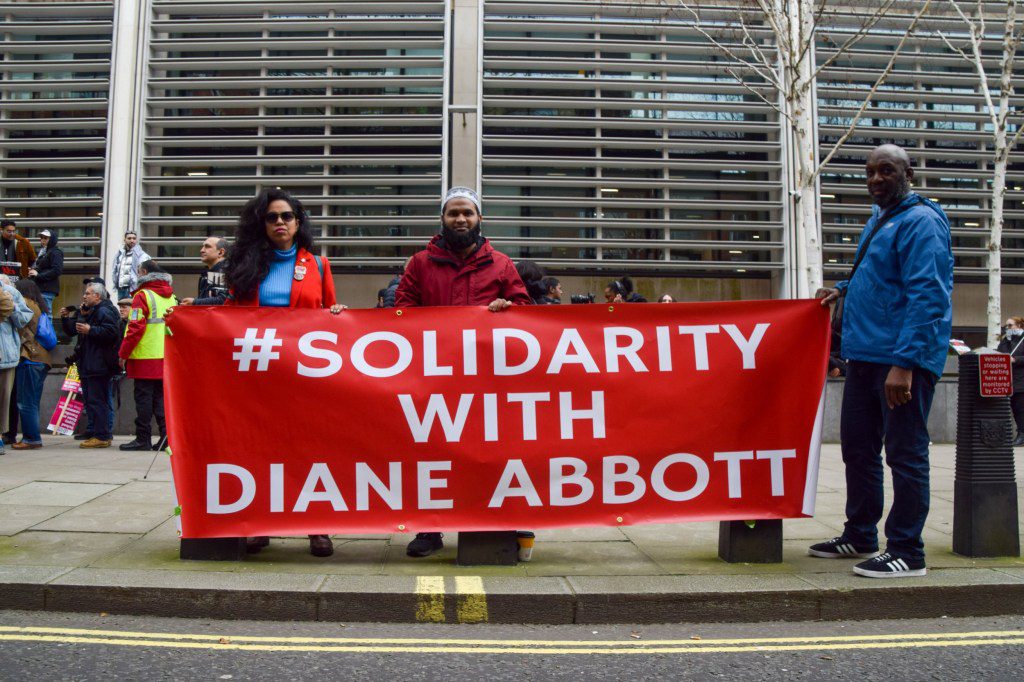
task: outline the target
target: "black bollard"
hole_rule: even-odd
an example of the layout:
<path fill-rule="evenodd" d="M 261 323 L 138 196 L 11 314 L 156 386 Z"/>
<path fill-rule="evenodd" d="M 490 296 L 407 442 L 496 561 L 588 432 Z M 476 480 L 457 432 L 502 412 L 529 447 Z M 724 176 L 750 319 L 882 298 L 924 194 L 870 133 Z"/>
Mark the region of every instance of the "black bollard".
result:
<path fill-rule="evenodd" d="M 182 538 L 180 542 L 179 559 L 184 560 L 235 561 L 244 559 L 246 555 L 246 547 L 245 538 L 208 538 L 190 539 Z"/>
<path fill-rule="evenodd" d="M 980 393 L 979 360 L 975 353 L 959 356 L 959 371 L 955 475 L 954 487 L 953 552 L 970 557 L 1020 556 L 1017 489 L 1015 481 L 1012 441 L 1012 417 L 1008 398 L 981 398 Z"/>
<path fill-rule="evenodd" d="M 782 559 L 782 545 L 783 535 L 781 518 L 772 520 L 756 520 L 752 529 L 743 521 L 720 521 L 718 556 L 724 561 L 731 563 L 780 563 Z"/>
<path fill-rule="evenodd" d="M 459 532 L 456 563 L 460 565 L 515 565 L 518 560 L 519 545 L 516 531 L 488 531 L 484 532 Z"/>

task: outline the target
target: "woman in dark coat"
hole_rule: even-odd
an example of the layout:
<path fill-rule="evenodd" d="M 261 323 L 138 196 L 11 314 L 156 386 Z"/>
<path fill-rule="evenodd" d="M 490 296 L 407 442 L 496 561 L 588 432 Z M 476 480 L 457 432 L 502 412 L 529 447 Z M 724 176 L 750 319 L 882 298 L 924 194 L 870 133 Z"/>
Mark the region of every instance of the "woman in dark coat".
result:
<path fill-rule="evenodd" d="M 1013 446 L 1024 446 L 1024 317 L 1012 317 L 1007 319 L 1003 338 L 998 345 L 997 350 L 1011 355 L 1013 394 L 1010 400 L 1013 414 L 1017 429 L 1017 433 Z"/>

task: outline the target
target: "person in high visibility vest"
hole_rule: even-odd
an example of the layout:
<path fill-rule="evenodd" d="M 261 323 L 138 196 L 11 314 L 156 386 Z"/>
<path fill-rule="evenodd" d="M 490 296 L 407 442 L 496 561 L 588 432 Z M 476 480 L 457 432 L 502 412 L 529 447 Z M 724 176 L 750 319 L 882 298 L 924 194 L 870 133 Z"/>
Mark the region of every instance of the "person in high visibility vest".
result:
<path fill-rule="evenodd" d="M 120 450 L 152 450 L 152 421 L 155 415 L 161 439 L 166 435 L 163 394 L 163 364 L 166 329 L 164 318 L 167 311 L 178 303 L 172 288 L 172 278 L 153 259 L 140 264 L 138 286 L 134 292 L 127 326 L 119 353 L 121 367 L 127 370 L 127 376 L 134 380 L 134 396 L 136 408 L 136 435 L 134 440 L 120 446 Z"/>

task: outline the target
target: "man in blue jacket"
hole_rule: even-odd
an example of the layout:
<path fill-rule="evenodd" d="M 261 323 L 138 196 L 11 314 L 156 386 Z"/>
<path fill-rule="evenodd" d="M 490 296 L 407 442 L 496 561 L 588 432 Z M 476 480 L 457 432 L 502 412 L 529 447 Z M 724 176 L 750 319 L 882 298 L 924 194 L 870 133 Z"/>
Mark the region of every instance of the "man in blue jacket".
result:
<path fill-rule="evenodd" d="M 846 522 L 842 536 L 811 546 L 810 555 L 827 558 L 865 558 L 852 569 L 861 576 L 881 578 L 925 575 L 926 570 L 922 532 L 930 504 L 927 420 L 937 379 L 942 373 L 951 332 L 953 264 L 949 221 L 939 206 L 909 190 L 914 171 L 905 150 L 889 143 L 872 150 L 866 165 L 868 191 L 876 204 L 860 238 L 854 266 L 849 279 L 816 293 L 824 306 L 843 298 L 841 357 L 849 361 L 841 415 L 841 442 L 847 482 Z M 893 504 L 885 523 L 886 551 L 880 555 L 876 529 L 883 512 L 883 470 L 880 456 L 883 444 L 893 480 Z"/>

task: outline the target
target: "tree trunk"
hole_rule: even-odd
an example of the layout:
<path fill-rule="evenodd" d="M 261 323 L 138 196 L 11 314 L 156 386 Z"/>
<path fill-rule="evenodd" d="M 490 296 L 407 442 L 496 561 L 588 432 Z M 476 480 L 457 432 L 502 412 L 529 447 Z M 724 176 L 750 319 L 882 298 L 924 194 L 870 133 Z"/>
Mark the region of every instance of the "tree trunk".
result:
<path fill-rule="evenodd" d="M 789 111 L 796 143 L 799 199 L 795 218 L 797 222 L 800 248 L 803 257 L 797 259 L 800 270 L 798 284 L 798 298 L 810 298 L 823 283 L 823 256 L 815 177 L 818 164 L 818 144 L 813 79 L 815 65 L 813 44 L 814 38 L 814 2 L 800 1 L 795 8 L 797 15 L 792 18 L 792 39 L 791 56 L 797 57 L 791 67 L 793 71 Z M 803 45 L 808 45 L 808 50 L 802 51 Z"/>
<path fill-rule="evenodd" d="M 994 115 L 993 143 L 994 157 L 988 249 L 989 289 L 987 307 L 988 345 L 993 348 L 998 344 L 1000 325 L 1002 321 L 1001 304 L 1001 243 L 1004 220 L 1004 207 L 1009 149 L 1007 122 L 1010 110 L 1010 95 L 1013 85 L 1013 68 L 1016 49 L 1016 10 L 1017 0 L 1006 0 L 1007 10 L 1004 26 L 1003 47 L 1001 62 L 999 103 Z M 981 66 L 980 56 L 977 52 L 979 76 L 985 78 L 984 70 Z"/>
<path fill-rule="evenodd" d="M 1000 327 L 1002 321 L 1001 306 L 1001 242 L 1004 219 L 1004 205 L 1008 154 L 1006 126 L 995 132 L 995 160 L 992 185 L 990 227 L 987 247 L 988 253 L 988 294 L 987 311 L 988 347 L 995 348 L 998 343 Z"/>

